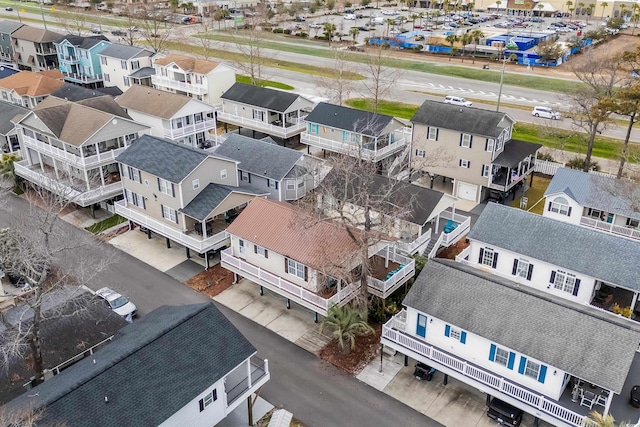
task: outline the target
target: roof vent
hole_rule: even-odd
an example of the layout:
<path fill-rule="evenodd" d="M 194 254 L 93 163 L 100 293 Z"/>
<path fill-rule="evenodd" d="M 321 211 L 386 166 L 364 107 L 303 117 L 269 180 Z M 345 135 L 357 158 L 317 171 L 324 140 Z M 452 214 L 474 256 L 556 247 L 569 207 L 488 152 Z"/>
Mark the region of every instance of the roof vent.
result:
<path fill-rule="evenodd" d="M 459 112 L 462 113 L 463 111 L 462 107 L 461 109 L 460 107 Z"/>
<path fill-rule="evenodd" d="M 96 364 L 96 361 L 94 357 L 93 362 L 93 364 Z"/>
<path fill-rule="evenodd" d="M 104 399 L 105 403 L 108 403 L 109 401 L 107 396 L 105 396 Z"/>

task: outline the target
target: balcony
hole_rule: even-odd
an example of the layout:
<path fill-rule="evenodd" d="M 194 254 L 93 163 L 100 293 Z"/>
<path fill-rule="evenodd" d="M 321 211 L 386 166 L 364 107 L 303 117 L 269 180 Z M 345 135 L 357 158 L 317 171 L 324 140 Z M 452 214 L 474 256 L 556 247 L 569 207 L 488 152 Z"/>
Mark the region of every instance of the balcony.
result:
<path fill-rule="evenodd" d="M 76 64 L 80 62 L 80 58 L 77 56 L 69 56 L 60 54 L 58 57 L 60 62 L 65 62 L 71 64 Z"/>
<path fill-rule="evenodd" d="M 115 158 L 124 151 L 126 147 L 117 148 L 101 153 L 86 157 L 81 157 L 75 154 L 67 152 L 52 145 L 47 143 L 23 134 L 21 139 L 24 146 L 28 147 L 71 165 L 80 168 L 86 169 L 109 164 L 115 162 Z"/>
<path fill-rule="evenodd" d="M 337 141 L 306 132 L 301 133 L 301 142 L 308 145 L 338 153 L 345 154 L 373 162 L 378 162 L 396 153 L 402 151 L 406 146 L 407 140 L 403 132 L 397 132 L 398 138 L 395 139 L 393 143 L 377 148 L 371 143 L 366 144 L 362 147 L 353 143 L 343 142 Z"/>
<path fill-rule="evenodd" d="M 390 249 L 388 253 L 386 248 L 377 252 L 371 260 L 371 274 L 368 278 L 368 292 L 382 298 L 386 298 L 415 275 L 415 260 L 395 253 Z"/>
<path fill-rule="evenodd" d="M 541 394 L 521 386 L 490 371 L 455 356 L 420 339 L 415 338 L 407 333 L 406 316 L 406 311 L 403 310 L 384 325 L 381 340 L 382 344 L 409 356 L 441 371 L 509 403 L 513 402 L 535 416 L 542 420 L 561 427 L 582 427 L 589 408 L 583 408 L 586 414 L 580 414 Z"/>
<path fill-rule="evenodd" d="M 580 220 L 580 225 L 587 227 L 594 228 L 601 231 L 632 239 L 636 240 L 640 240 L 640 229 L 632 228 L 624 226 L 616 225 L 607 222 L 594 219 L 589 217 L 583 216 Z"/>
<path fill-rule="evenodd" d="M 91 76 L 75 73 L 63 72 L 65 79 L 66 80 L 78 83 L 93 83 L 103 81 L 103 77 L 102 74 L 95 75 Z"/>
<path fill-rule="evenodd" d="M 521 175 L 514 175 L 508 176 L 511 170 L 503 167 L 498 170 L 490 179 L 489 188 L 505 192 L 510 189 L 518 183 L 524 180 L 535 170 L 533 163 L 530 167 L 523 171 L 522 171 Z M 527 166 L 524 164 L 523 168 Z"/>
<path fill-rule="evenodd" d="M 43 173 L 39 169 L 39 164 L 30 168 L 26 161 L 14 162 L 15 174 L 60 196 L 67 200 L 80 206 L 86 207 L 96 203 L 110 199 L 122 193 L 122 184 L 120 181 L 108 184 L 87 190 L 80 186 L 69 185 L 56 179 L 56 178 Z M 87 185 L 83 181 L 82 185 Z"/>
<path fill-rule="evenodd" d="M 225 378 L 225 384 L 224 384 L 226 395 L 227 413 L 232 411 L 239 405 L 245 401 L 247 397 L 264 385 L 270 378 L 268 360 L 261 360 L 253 356 L 228 374 Z"/>
<path fill-rule="evenodd" d="M 263 121 L 243 117 L 230 113 L 220 111 L 216 114 L 220 121 L 251 129 L 262 132 L 285 139 L 299 134 L 307 127 L 303 120 L 306 116 L 299 118 L 294 118 L 286 119 L 284 124 L 275 122 L 273 123 L 267 123 Z"/>
<path fill-rule="evenodd" d="M 168 77 L 156 75 L 151 76 L 152 84 L 155 86 L 167 88 L 175 90 L 189 93 L 197 95 L 203 95 L 208 92 L 207 88 L 203 85 L 199 84 L 195 84 L 179 81 L 174 80 Z"/>
<path fill-rule="evenodd" d="M 54 48 L 40 48 L 36 47 L 36 53 L 39 55 L 56 55 L 57 57 L 57 50 Z"/>
<path fill-rule="evenodd" d="M 221 265 L 225 268 L 235 273 L 271 290 L 276 293 L 294 301 L 302 306 L 322 315 L 326 316 L 329 308 L 333 305 L 341 306 L 347 303 L 355 297 L 359 291 L 360 283 L 352 283 L 339 290 L 332 296 L 328 298 L 323 297 L 298 285 L 283 279 L 267 271 L 253 265 L 233 255 L 232 248 L 229 248 L 221 252 Z"/>
<path fill-rule="evenodd" d="M 227 244 L 229 240 L 228 233 L 224 230 L 205 238 L 197 234 L 191 235 L 186 233 L 179 229 L 169 226 L 165 223 L 154 219 L 146 215 L 142 212 L 128 207 L 125 200 L 115 202 L 115 213 L 149 229 L 154 232 L 201 254 L 211 250 L 217 249 Z"/>
<path fill-rule="evenodd" d="M 411 255 L 417 253 L 422 253 L 426 248 L 432 236 L 432 230 L 430 229 L 415 238 L 406 238 L 401 240 L 396 243 L 396 247 L 403 253 Z"/>
<path fill-rule="evenodd" d="M 203 121 L 189 125 L 184 126 L 180 128 L 172 129 L 164 129 L 164 136 L 165 138 L 174 140 L 178 138 L 204 131 L 207 132 L 211 129 L 215 129 L 216 125 L 216 121 L 213 119 Z"/>

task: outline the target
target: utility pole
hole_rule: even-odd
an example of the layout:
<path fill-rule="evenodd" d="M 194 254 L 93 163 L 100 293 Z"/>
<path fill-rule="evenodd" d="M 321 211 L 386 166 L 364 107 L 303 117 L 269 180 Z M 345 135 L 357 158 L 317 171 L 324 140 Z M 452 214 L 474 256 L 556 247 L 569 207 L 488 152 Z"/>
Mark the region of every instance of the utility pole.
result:
<path fill-rule="evenodd" d="M 39 3 L 41 14 L 44 27 L 45 30 L 47 30 L 47 27 L 44 15 L 43 8 L 43 1 L 45 0 L 39 0 Z"/>
<path fill-rule="evenodd" d="M 499 112 L 501 97 L 503 85 L 503 81 L 506 63 L 506 59 L 504 56 L 504 49 L 506 49 L 506 45 L 505 48 L 501 49 L 503 66 L 501 71 L 500 80 L 499 90 L 497 103 L 496 112 Z"/>

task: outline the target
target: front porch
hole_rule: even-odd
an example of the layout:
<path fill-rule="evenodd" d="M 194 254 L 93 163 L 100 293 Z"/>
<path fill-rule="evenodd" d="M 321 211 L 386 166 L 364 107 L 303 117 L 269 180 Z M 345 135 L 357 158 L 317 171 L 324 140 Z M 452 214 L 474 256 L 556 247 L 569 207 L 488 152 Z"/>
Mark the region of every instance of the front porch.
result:
<path fill-rule="evenodd" d="M 489 180 L 489 188 L 505 192 L 509 190 L 519 183 L 524 181 L 534 170 L 534 164 L 537 151 L 542 145 L 516 140 L 510 140 L 505 145 L 504 149 L 495 159 L 490 167 Z"/>
<path fill-rule="evenodd" d="M 455 208 L 448 208 L 441 212 L 433 219 L 421 228 L 421 234 L 415 234 L 407 236 L 402 236 L 400 241 L 396 243 L 399 250 L 404 253 L 410 255 L 417 253 L 429 255 L 434 250 L 433 257 L 440 247 L 448 247 L 457 242 L 469 232 L 471 225 L 471 217 L 456 213 Z"/>
<path fill-rule="evenodd" d="M 630 309 L 631 313 L 630 319 L 640 322 L 640 310 L 638 310 L 639 297 L 639 293 L 623 288 L 610 285 L 597 280 L 595 292 L 590 303 L 593 306 L 613 313 L 616 306 L 622 309 Z"/>
<path fill-rule="evenodd" d="M 406 135 L 411 133 L 401 129 L 379 137 L 374 137 L 363 135 L 357 135 L 357 139 L 353 141 L 332 139 L 323 137 L 318 134 L 313 134 L 307 131 L 301 133 L 301 142 L 307 145 L 329 151 L 347 155 L 373 162 L 378 162 L 387 158 L 405 149 L 408 142 Z"/>
<path fill-rule="evenodd" d="M 371 273 L 368 279 L 368 291 L 372 294 L 384 299 L 389 296 L 402 285 L 415 276 L 415 260 L 395 253 L 395 249 L 388 246 L 377 252 L 371 259 Z"/>
<path fill-rule="evenodd" d="M 594 228 L 601 231 L 636 240 L 640 240 L 640 229 L 621 225 L 614 224 L 613 222 L 605 221 L 586 216 L 582 216 L 580 220 L 580 225 L 591 228 Z"/>
<path fill-rule="evenodd" d="M 305 124 L 304 120 L 309 112 L 297 111 L 288 113 L 268 112 L 256 118 L 249 118 L 241 116 L 234 112 L 225 111 L 223 103 L 223 111 L 218 111 L 217 116 L 218 120 L 241 127 L 244 127 L 271 135 L 286 139 L 299 134 L 305 129 Z"/>

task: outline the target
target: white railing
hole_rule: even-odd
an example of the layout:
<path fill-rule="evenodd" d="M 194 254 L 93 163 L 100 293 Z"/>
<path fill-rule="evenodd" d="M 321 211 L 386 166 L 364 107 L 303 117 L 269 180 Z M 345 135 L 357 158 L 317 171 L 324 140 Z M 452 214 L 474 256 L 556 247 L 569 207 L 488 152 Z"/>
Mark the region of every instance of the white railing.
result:
<path fill-rule="evenodd" d="M 442 246 L 445 234 L 443 231 L 439 236 L 431 250 L 427 256 L 428 259 L 434 258 L 436 256 L 438 249 Z"/>
<path fill-rule="evenodd" d="M 455 258 L 455 261 L 463 264 L 467 264 L 471 263 L 467 260 L 468 255 L 469 257 L 471 253 L 471 246 L 468 246 L 462 250 Z"/>
<path fill-rule="evenodd" d="M 460 237 L 468 232 L 470 228 L 470 224 L 471 218 L 467 217 L 462 223 L 458 223 L 455 229 L 448 233 L 442 232 L 443 239 L 442 240 L 442 244 L 448 247 L 449 246 L 457 241 Z"/>
<path fill-rule="evenodd" d="M 411 255 L 417 252 L 420 252 L 421 246 L 428 244 L 428 243 L 432 236 L 432 231 L 433 230 L 429 229 L 421 235 L 411 242 L 407 242 L 397 241 L 396 245 L 401 252 Z"/>
<path fill-rule="evenodd" d="M 108 163 L 115 162 L 115 158 L 127 148 L 125 147 L 118 148 L 94 155 L 86 157 L 82 157 L 78 155 L 64 151 L 64 150 L 23 134 L 22 136 L 22 140 L 25 145 L 34 149 L 39 152 L 43 153 L 72 165 L 83 168 L 94 167 L 104 163 Z"/>
<path fill-rule="evenodd" d="M 381 293 L 383 298 L 385 298 L 392 292 L 415 275 L 415 260 L 389 251 L 389 259 L 399 264 L 405 264 L 400 270 L 395 273 L 388 279 L 384 280 L 380 280 L 370 276 L 368 278 L 368 287 L 376 294 Z M 387 258 L 386 249 L 381 249 L 376 255 L 383 258 Z"/>
<path fill-rule="evenodd" d="M 77 73 L 62 72 L 66 79 L 67 78 L 84 82 L 88 82 L 99 81 L 103 80 L 103 78 L 102 74 L 99 74 L 90 76 Z"/>
<path fill-rule="evenodd" d="M 305 114 L 299 117 L 289 117 L 285 118 L 285 122 L 296 124 L 296 125 L 301 124 L 305 124 L 304 121 L 308 115 L 309 114 Z"/>
<path fill-rule="evenodd" d="M 207 93 L 207 88 L 203 85 L 188 83 L 174 80 L 164 76 L 155 75 L 151 76 L 152 80 L 152 84 L 159 86 L 168 87 L 174 89 L 191 93 L 194 93 L 198 95 L 202 95 Z"/>
<path fill-rule="evenodd" d="M 558 163 L 549 161 L 541 160 L 535 160 L 534 168 L 535 172 L 547 175 L 551 175 L 551 176 L 555 175 L 558 169 L 563 167 L 566 165 L 563 163 Z"/>
<path fill-rule="evenodd" d="M 452 356 L 425 342 L 412 337 L 403 332 L 406 328 L 406 323 L 399 328 L 395 326 L 404 322 L 401 317 L 395 316 L 383 326 L 382 337 L 383 345 L 385 340 L 402 346 L 426 358 L 436 361 L 450 369 L 460 373 L 524 403 L 539 411 L 546 413 L 564 422 L 577 427 L 582 426 L 586 417 L 570 410 L 549 399 L 543 395 L 536 393 L 480 367 L 472 365 L 466 361 Z"/>
<path fill-rule="evenodd" d="M 50 369 L 46 369 L 45 372 L 53 372 L 55 376 L 60 373 L 61 370 L 69 366 L 82 359 L 88 355 L 93 355 L 94 350 L 112 340 L 114 336 L 110 336 L 104 340 L 94 345 L 88 349 L 65 361 L 61 363 Z"/>
<path fill-rule="evenodd" d="M 159 234 L 172 240 L 199 253 L 204 253 L 209 250 L 219 247 L 228 240 L 229 236 L 227 232 L 223 231 L 206 238 L 206 239 L 194 237 L 186 234 L 180 230 L 165 224 L 127 206 L 125 200 L 115 202 L 115 212 L 120 215 Z"/>
<path fill-rule="evenodd" d="M 305 144 L 354 157 L 361 158 L 368 161 L 380 161 L 394 153 L 405 148 L 407 138 L 399 138 L 394 143 L 380 149 L 374 150 L 363 148 L 352 143 L 345 143 L 321 137 L 316 135 L 312 135 L 304 131 L 301 135 L 301 142 Z"/>
<path fill-rule="evenodd" d="M 640 240 L 640 230 L 638 229 L 617 225 L 587 217 L 582 216 L 580 220 L 580 225 L 622 236 L 637 240 Z"/>
<path fill-rule="evenodd" d="M 225 112 L 219 111 L 217 114 L 218 119 L 221 121 L 256 129 L 269 131 L 268 133 L 287 138 L 288 137 L 299 133 L 305 129 L 305 123 L 301 123 L 290 126 L 276 125 L 257 120 L 239 116 Z"/>
<path fill-rule="evenodd" d="M 451 211 L 446 210 L 440 213 L 440 218 L 448 220 L 452 220 L 457 223 L 460 224 L 466 221 L 466 220 L 470 218 L 467 216 L 451 212 Z"/>
<path fill-rule="evenodd" d="M 197 132 L 207 131 L 216 127 L 216 121 L 213 119 L 211 119 L 184 126 L 180 128 L 172 129 L 164 129 L 164 137 L 170 139 L 178 138 L 187 135 L 193 134 Z"/>
<path fill-rule="evenodd" d="M 295 298 L 297 302 L 325 316 L 329 308 L 333 305 L 343 305 L 355 297 L 360 287 L 359 283 L 350 284 L 343 288 L 330 298 L 324 298 L 308 290 L 301 286 L 288 281 L 267 271 L 253 265 L 233 255 L 231 247 L 221 252 L 221 262 L 223 267 L 235 272 L 288 298 Z"/>

